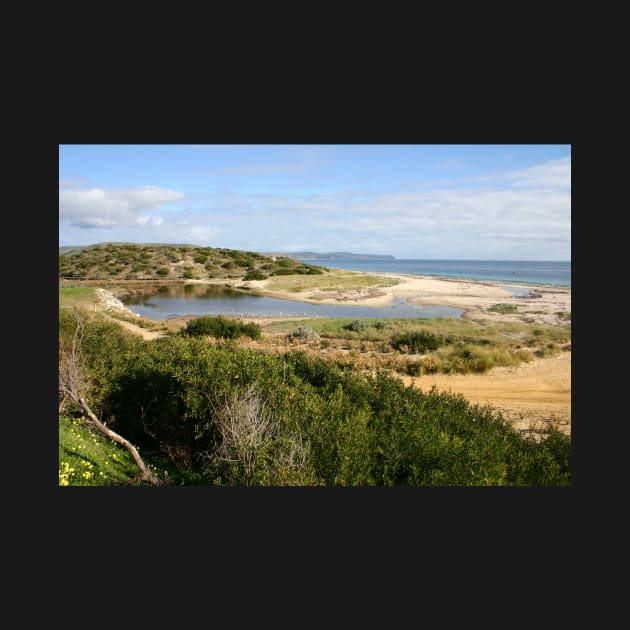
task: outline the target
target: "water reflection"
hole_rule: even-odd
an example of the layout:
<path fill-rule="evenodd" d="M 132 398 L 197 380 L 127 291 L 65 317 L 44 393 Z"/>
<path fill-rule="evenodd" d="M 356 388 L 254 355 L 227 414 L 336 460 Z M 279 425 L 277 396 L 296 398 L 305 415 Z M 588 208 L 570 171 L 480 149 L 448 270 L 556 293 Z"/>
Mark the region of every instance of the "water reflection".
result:
<path fill-rule="evenodd" d="M 375 307 L 314 304 L 259 296 L 221 286 L 211 285 L 190 284 L 181 286 L 162 286 L 157 293 L 129 297 L 122 300 L 129 309 L 142 316 L 156 320 L 160 320 L 175 316 L 192 315 L 230 315 L 256 317 L 291 317 L 316 316 L 325 317 L 378 318 L 429 318 L 444 317 L 459 318 L 465 309 L 442 306 L 417 306 L 398 298 L 389 307 Z"/>

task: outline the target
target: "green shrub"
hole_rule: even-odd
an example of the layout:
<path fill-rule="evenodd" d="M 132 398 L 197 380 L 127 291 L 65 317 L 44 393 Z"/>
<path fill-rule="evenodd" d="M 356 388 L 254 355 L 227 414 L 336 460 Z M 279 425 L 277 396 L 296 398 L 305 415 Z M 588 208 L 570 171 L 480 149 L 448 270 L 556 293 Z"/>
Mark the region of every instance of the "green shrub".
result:
<path fill-rule="evenodd" d="M 395 335 L 391 340 L 391 345 L 395 348 L 402 351 L 406 351 L 410 353 L 425 353 L 429 351 L 436 350 L 442 343 L 441 339 L 433 333 L 426 331 L 413 331 L 409 332 L 405 332 Z"/>
<path fill-rule="evenodd" d="M 488 311 L 493 312 L 501 313 L 503 314 L 516 312 L 518 309 L 517 305 L 510 304 L 504 303 L 500 303 L 492 306 L 487 309 Z"/>
<path fill-rule="evenodd" d="M 288 336 L 292 338 L 307 339 L 319 339 L 320 335 L 314 330 L 310 327 L 301 325 L 294 331 Z"/>
<path fill-rule="evenodd" d="M 460 358 L 462 362 L 462 367 L 465 372 L 472 371 L 472 372 L 481 373 L 491 369 L 495 365 L 493 357 L 490 352 L 477 346 L 466 346 L 453 354 L 453 362 Z M 462 371 L 461 368 L 456 371 Z"/>
<path fill-rule="evenodd" d="M 355 320 L 350 323 L 342 327 L 346 330 L 358 332 L 362 331 L 369 328 L 369 324 L 361 320 Z"/>
<path fill-rule="evenodd" d="M 244 276 L 244 280 L 263 280 L 268 278 L 269 277 L 265 274 L 258 271 L 250 271 Z"/>
<path fill-rule="evenodd" d="M 90 403 L 107 425 L 137 445 L 147 462 L 166 461 L 181 484 L 262 485 L 525 486 L 566 486 L 571 484 L 571 442 L 569 437 L 551 431 L 539 442 L 519 434 L 492 408 L 472 405 L 460 395 L 410 387 L 383 372 L 367 377 L 302 352 L 289 352 L 281 356 L 237 348 L 232 344 L 211 344 L 188 335 L 145 341 L 113 324 L 96 320 L 87 322 L 82 345 L 90 386 Z M 450 365 L 455 369 L 485 349 L 461 345 Z M 59 325 L 60 340 L 71 343 L 74 319 L 61 309 Z M 60 478 L 74 479 L 60 467 Z M 433 355 L 421 360 L 424 371 Z"/>
<path fill-rule="evenodd" d="M 289 258 L 285 257 L 278 257 L 275 262 L 278 266 L 283 267 L 292 267 L 296 265 L 295 261 Z"/>
<path fill-rule="evenodd" d="M 294 268 L 289 268 L 283 267 L 273 271 L 270 276 L 275 276 L 294 275 L 298 274 L 297 270 Z"/>
<path fill-rule="evenodd" d="M 181 331 L 184 336 L 198 337 L 209 336 L 225 339 L 235 339 L 242 336 L 247 336 L 253 339 L 259 339 L 261 335 L 261 327 L 254 323 L 244 323 L 237 320 L 229 320 L 222 317 L 218 317 L 202 316 L 189 321 L 186 327 Z"/>
<path fill-rule="evenodd" d="M 157 269 L 156 273 L 160 276 L 165 276 L 169 275 L 169 269 L 165 267 L 164 267 Z"/>

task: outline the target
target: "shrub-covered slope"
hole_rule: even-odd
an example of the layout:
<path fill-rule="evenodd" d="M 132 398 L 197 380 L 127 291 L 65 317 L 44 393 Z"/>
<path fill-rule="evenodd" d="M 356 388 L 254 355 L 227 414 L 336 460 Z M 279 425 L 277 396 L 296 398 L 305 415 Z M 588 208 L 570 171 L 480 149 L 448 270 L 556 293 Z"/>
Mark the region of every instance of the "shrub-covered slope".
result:
<path fill-rule="evenodd" d="M 77 249 L 60 248 L 59 263 L 59 277 L 64 278 L 107 279 L 192 279 L 242 277 L 254 280 L 276 275 L 299 274 L 318 274 L 323 272 L 323 268 L 297 261 L 284 256 L 270 257 L 258 253 L 221 248 L 201 247 L 190 245 L 119 244 L 109 243 Z"/>
<path fill-rule="evenodd" d="M 86 369 L 91 381 L 90 402 L 107 425 L 137 445 L 148 461 L 167 460 L 174 471 L 170 477 L 195 483 L 225 485 L 571 485 L 571 439 L 553 430 L 540 442 L 517 433 L 493 408 L 473 406 L 460 396 L 406 387 L 398 380 L 384 373 L 368 377 L 296 351 L 280 356 L 235 347 L 232 341 L 212 346 L 203 338 L 178 336 L 148 342 L 129 335 L 115 325 L 96 320 L 87 324 L 83 342 Z M 67 310 L 60 311 L 60 343 L 71 343 L 75 321 Z"/>

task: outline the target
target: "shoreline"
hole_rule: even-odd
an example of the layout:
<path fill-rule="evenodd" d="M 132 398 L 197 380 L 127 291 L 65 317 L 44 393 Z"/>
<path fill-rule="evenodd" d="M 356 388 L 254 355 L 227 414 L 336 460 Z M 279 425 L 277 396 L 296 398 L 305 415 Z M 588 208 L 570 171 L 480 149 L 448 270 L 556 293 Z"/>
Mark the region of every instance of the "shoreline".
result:
<path fill-rule="evenodd" d="M 523 321 L 548 325 L 566 325 L 571 313 L 571 288 L 552 285 L 539 285 L 481 280 L 462 279 L 399 273 L 373 272 L 355 272 L 363 275 L 398 280 L 397 284 L 387 287 L 378 287 L 331 291 L 329 297 L 322 297 L 310 289 L 298 292 L 271 290 L 265 288 L 269 280 L 222 282 L 221 284 L 262 296 L 298 302 L 317 304 L 387 307 L 396 299 L 403 299 L 413 304 L 455 307 L 464 309 L 461 319 L 477 321 Z M 506 304 L 515 308 L 515 312 L 501 313 L 487 310 L 498 304 Z M 527 293 L 523 295 L 514 294 L 507 287 L 522 290 Z M 214 284 L 216 282 L 191 281 L 195 283 Z"/>
<path fill-rule="evenodd" d="M 499 322 L 522 322 L 565 327 L 571 320 L 571 288 L 552 285 L 541 285 L 418 275 L 402 273 L 372 272 L 351 272 L 353 273 L 397 282 L 391 286 L 381 286 L 337 289 L 324 291 L 317 285 L 299 290 L 273 290 L 266 288 L 274 279 L 244 281 L 243 278 L 199 279 L 186 280 L 183 284 L 219 285 L 239 290 L 245 293 L 295 302 L 325 305 L 337 305 L 375 307 L 387 307 L 398 298 L 420 306 L 444 306 L 464 309 L 460 319 L 482 323 Z M 514 312 L 497 312 L 489 310 L 498 304 L 507 305 Z M 117 292 L 114 288 L 113 294 L 120 297 L 125 293 L 124 288 Z M 263 316 L 246 318 L 252 320 L 264 320 L 269 319 Z M 117 300 L 117 307 L 133 313 Z M 522 291 L 523 295 L 514 294 L 508 287 Z M 175 316 L 190 318 L 196 315 Z M 113 307 L 111 300 L 107 306 Z M 298 319 L 308 319 L 307 315 Z"/>

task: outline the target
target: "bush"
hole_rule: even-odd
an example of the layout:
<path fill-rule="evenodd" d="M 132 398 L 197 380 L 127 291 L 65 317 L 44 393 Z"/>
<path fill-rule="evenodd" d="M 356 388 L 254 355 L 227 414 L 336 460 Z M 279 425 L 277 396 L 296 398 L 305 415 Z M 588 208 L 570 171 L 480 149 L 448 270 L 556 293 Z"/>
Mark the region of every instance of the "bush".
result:
<path fill-rule="evenodd" d="M 157 275 L 161 276 L 165 276 L 169 275 L 169 269 L 165 267 L 161 267 L 163 268 L 160 268 L 156 271 Z"/>
<path fill-rule="evenodd" d="M 408 361 L 405 367 L 407 374 L 411 376 L 420 376 L 422 373 L 422 362 L 418 361 L 417 362 L 413 361 Z"/>
<path fill-rule="evenodd" d="M 295 275 L 297 275 L 298 271 L 294 268 L 288 268 L 285 267 L 277 269 L 271 273 L 271 276 Z"/>
<path fill-rule="evenodd" d="M 411 353 L 425 353 L 429 351 L 436 350 L 442 343 L 441 339 L 437 336 L 427 331 L 413 331 L 411 332 L 405 332 L 394 336 L 391 341 L 391 345 L 398 350 L 405 351 Z"/>
<path fill-rule="evenodd" d="M 504 303 L 498 303 L 487 309 L 490 312 L 495 312 L 503 314 L 516 312 L 519 309 L 516 305 Z"/>
<path fill-rule="evenodd" d="M 279 356 L 210 344 L 199 338 L 171 337 L 146 342 L 108 322 L 87 321 L 82 347 L 91 388 L 89 396 L 103 421 L 139 447 L 149 462 L 159 455 L 185 484 L 243 485 L 380 486 L 566 486 L 571 484 L 571 438 L 552 431 L 539 442 L 519 434 L 493 408 L 472 405 L 459 395 L 410 387 L 382 372 L 368 378 L 299 351 Z M 72 343 L 75 322 L 72 316 L 61 311 L 59 322 L 60 341 Z M 453 368 L 478 355 L 480 348 L 461 346 L 452 361 Z M 60 479 L 69 477 L 69 469 L 60 469 Z M 422 360 L 423 373 L 430 356 Z"/>
<path fill-rule="evenodd" d="M 263 280 L 268 278 L 269 277 L 265 274 L 258 271 L 250 271 L 244 276 L 244 280 Z"/>
<path fill-rule="evenodd" d="M 299 326 L 296 330 L 288 336 L 292 338 L 309 339 L 319 339 L 319 335 L 316 331 L 311 328 L 307 326 Z"/>
<path fill-rule="evenodd" d="M 488 351 L 476 346 L 465 346 L 464 348 L 454 353 L 454 359 L 458 358 L 462 360 L 465 371 L 470 371 L 478 373 L 484 372 L 492 368 L 495 364 L 493 356 Z"/>
<path fill-rule="evenodd" d="M 434 374 L 439 372 L 440 368 L 440 362 L 438 358 L 434 355 L 430 355 L 426 357 L 421 361 L 422 373 L 427 374 Z"/>
<path fill-rule="evenodd" d="M 187 336 L 196 337 L 211 336 L 216 338 L 229 339 L 235 339 L 242 336 L 247 336 L 253 339 L 259 339 L 261 335 L 261 327 L 254 323 L 247 324 L 236 320 L 229 320 L 222 317 L 214 317 L 204 316 L 190 320 L 182 331 L 182 335 Z"/>
<path fill-rule="evenodd" d="M 350 323 L 342 327 L 346 330 L 357 332 L 363 331 L 369 327 L 369 325 L 361 320 L 355 320 Z"/>

